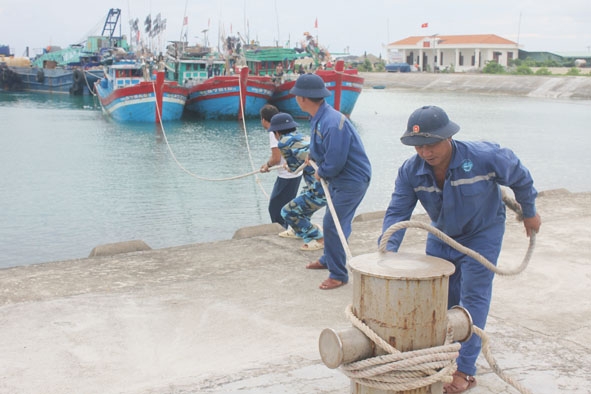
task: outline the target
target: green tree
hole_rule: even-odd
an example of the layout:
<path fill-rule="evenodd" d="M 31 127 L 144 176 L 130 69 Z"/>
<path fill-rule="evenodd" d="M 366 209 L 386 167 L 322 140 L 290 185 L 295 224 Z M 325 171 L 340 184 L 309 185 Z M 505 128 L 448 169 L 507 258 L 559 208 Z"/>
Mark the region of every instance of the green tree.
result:
<path fill-rule="evenodd" d="M 576 76 L 580 75 L 580 70 L 578 68 L 574 67 L 571 67 L 566 74 L 567 75 L 572 76 Z"/>

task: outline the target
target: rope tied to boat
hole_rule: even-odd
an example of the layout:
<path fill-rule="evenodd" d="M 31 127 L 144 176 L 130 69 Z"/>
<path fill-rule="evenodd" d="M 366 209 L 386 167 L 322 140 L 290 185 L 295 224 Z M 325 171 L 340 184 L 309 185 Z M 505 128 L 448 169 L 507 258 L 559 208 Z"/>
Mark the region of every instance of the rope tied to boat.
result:
<path fill-rule="evenodd" d="M 180 163 L 173 151 L 168 140 L 160 111 L 157 105 L 156 108 L 158 121 L 161 131 L 168 150 L 178 167 L 183 171 L 194 178 L 202 181 L 219 182 L 230 181 L 239 179 L 254 175 L 257 183 L 268 200 L 268 195 L 262 186 L 260 180 L 257 175 L 260 173 L 260 170 L 255 170 L 250 148 L 244 116 L 244 110 L 240 104 L 240 106 L 242 117 L 242 128 L 244 132 L 250 164 L 253 171 L 240 175 L 222 178 L 210 178 L 197 175 L 189 170 Z M 270 171 L 278 170 L 283 166 L 274 166 L 269 168 Z M 156 95 L 156 91 L 155 84 L 152 84 L 152 88 L 155 95 Z M 240 88 L 240 100 L 242 103 L 242 92 Z M 240 85 L 243 83 L 240 79 Z"/>
<path fill-rule="evenodd" d="M 347 317 L 355 327 L 362 331 L 368 338 L 388 354 L 342 365 L 340 370 L 353 381 L 363 385 L 384 390 L 403 391 L 425 387 L 437 382 L 450 383 L 453 379 L 453 374 L 457 369 L 456 359 L 462 344 L 450 342 L 453 337 L 452 327 L 449 327 L 444 345 L 414 351 L 402 352 L 390 345 L 354 314 L 352 305 L 348 305 L 345 311 Z M 517 275 L 524 271 L 531 259 L 535 245 L 535 232 L 531 233 L 528 249 L 520 265 L 512 269 L 500 269 L 478 253 L 462 245 L 435 227 L 418 221 L 401 221 L 389 227 L 383 234 L 379 246 L 379 252 L 385 253 L 388 240 L 392 234 L 402 229 L 411 228 L 423 229 L 438 237 L 450 246 L 474 259 L 496 274 L 508 276 Z M 482 339 L 482 353 L 493 370 L 500 378 L 523 394 L 531 394 L 531 392 L 501 370 L 493 356 L 490 349 L 490 340 L 484 331 L 473 324 L 473 332 Z M 520 205 L 502 189 L 503 202 L 512 210 L 516 212 L 518 220 L 524 220 Z"/>

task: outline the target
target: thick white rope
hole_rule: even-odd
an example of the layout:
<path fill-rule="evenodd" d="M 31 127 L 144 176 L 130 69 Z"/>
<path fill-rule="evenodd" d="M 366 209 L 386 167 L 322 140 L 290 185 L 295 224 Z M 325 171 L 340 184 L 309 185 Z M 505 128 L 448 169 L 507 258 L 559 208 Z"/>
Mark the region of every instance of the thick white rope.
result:
<path fill-rule="evenodd" d="M 86 73 L 88 72 L 82 69 L 81 71 L 82 71 L 84 78 L 85 83 L 91 95 L 96 96 L 98 95 L 93 91 L 93 89 L 90 85 L 88 81 Z"/>
<path fill-rule="evenodd" d="M 168 150 L 178 167 L 187 174 L 199 180 L 217 182 L 234 180 L 246 177 L 260 173 L 260 170 L 254 170 L 254 167 L 250 151 L 250 147 L 248 143 L 248 137 L 246 131 L 246 126 L 243 118 L 243 129 L 245 134 L 250 161 L 253 171 L 245 174 L 224 178 L 210 178 L 198 176 L 186 168 L 179 162 L 168 141 L 160 110 L 157 105 L 156 107 L 157 115 L 164 140 Z M 276 170 L 282 167 L 280 166 L 274 166 L 268 169 L 271 170 Z M 156 95 L 155 84 L 154 82 L 152 85 L 154 95 Z M 261 188 L 264 194 L 269 198 L 266 192 Z M 260 182 L 257 176 L 257 182 L 260 187 Z"/>
<path fill-rule="evenodd" d="M 521 264 L 517 267 L 513 269 L 502 269 L 497 267 L 477 252 L 462 245 L 438 229 L 428 224 L 416 221 L 401 221 L 389 227 L 383 234 L 379 246 L 379 251 L 383 253 L 386 251 L 387 242 L 392 234 L 402 229 L 409 228 L 419 228 L 428 231 L 442 240 L 447 244 L 462 253 L 474 259 L 482 264 L 487 268 L 497 274 L 507 276 L 516 275 L 522 272 L 528 265 L 534 250 L 535 244 L 535 234 L 533 231 L 530 237 L 529 246 L 525 256 Z"/>
<path fill-rule="evenodd" d="M 388 354 L 374 357 L 340 366 L 343 373 L 353 380 L 363 385 L 386 390 L 402 391 L 411 390 L 430 385 L 440 381 L 447 382 L 452 382 L 452 375 L 456 370 L 455 360 L 459 356 L 460 343 L 451 343 L 451 331 L 448 335 L 444 345 L 415 351 L 401 352 L 382 339 L 369 327 L 354 315 L 350 304 L 345 311 L 347 316 L 355 327 L 359 329 L 378 346 Z"/>
<path fill-rule="evenodd" d="M 490 348 L 490 341 L 485 331 L 474 325 L 473 327 L 474 333 L 480 337 L 482 341 L 482 351 L 483 355 L 494 372 L 504 381 L 510 385 L 523 394 L 531 394 L 533 393 L 512 378 L 504 373 L 500 368 L 492 355 Z"/>
<path fill-rule="evenodd" d="M 241 72 L 238 76 L 239 84 L 239 106 L 241 113 L 242 122 L 249 159 L 253 171 L 254 172 L 250 173 L 255 175 L 255 180 L 264 195 L 270 200 L 270 197 L 263 187 L 257 173 L 261 171 L 255 171 L 255 168 L 252 156 L 247 133 L 245 114 L 244 108 L 245 100 L 243 102 L 242 89 L 242 85 L 245 81 L 242 81 L 242 76 Z"/>
<path fill-rule="evenodd" d="M 347 239 L 344 234 L 341 224 L 333 204 L 330 194 L 327 181 L 322 178 L 320 178 L 321 183 L 324 189 L 325 194 L 327 201 L 327 205 L 331 213 L 334 222 L 342 245 L 345 251 L 347 259 L 347 266 L 349 261 L 352 257 L 352 254 L 348 245 Z M 318 167 L 316 163 L 312 160 L 309 160 L 309 164 L 317 171 Z"/>

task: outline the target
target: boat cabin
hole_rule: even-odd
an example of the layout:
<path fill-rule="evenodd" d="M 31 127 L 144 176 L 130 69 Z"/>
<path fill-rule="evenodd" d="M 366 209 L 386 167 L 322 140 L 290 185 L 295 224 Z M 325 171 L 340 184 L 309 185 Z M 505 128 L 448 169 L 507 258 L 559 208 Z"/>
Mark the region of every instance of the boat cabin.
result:
<path fill-rule="evenodd" d="M 145 65 L 135 63 L 131 64 L 114 65 L 109 67 L 108 76 L 109 83 L 111 83 L 113 89 L 121 88 L 135 85 L 147 80 L 151 79 L 149 75 L 149 67 Z"/>

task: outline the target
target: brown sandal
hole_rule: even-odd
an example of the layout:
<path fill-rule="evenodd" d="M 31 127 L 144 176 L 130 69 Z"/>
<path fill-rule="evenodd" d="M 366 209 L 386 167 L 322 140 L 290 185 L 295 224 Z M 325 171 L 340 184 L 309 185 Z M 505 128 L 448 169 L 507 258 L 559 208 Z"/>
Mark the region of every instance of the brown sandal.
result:
<path fill-rule="evenodd" d="M 345 285 L 348 282 L 344 282 L 330 278 L 329 278 L 324 281 L 323 281 L 319 287 L 320 289 L 325 290 L 329 290 L 337 288 Z"/>
<path fill-rule="evenodd" d="M 306 269 L 327 269 L 327 266 L 324 265 L 318 261 L 314 261 L 306 265 Z"/>
<path fill-rule="evenodd" d="M 477 384 L 476 379 L 472 376 L 467 375 L 464 373 L 459 371 L 455 371 L 453 375 L 453 381 L 449 384 L 443 386 L 443 392 L 447 394 L 453 394 L 462 393 L 476 386 Z"/>

